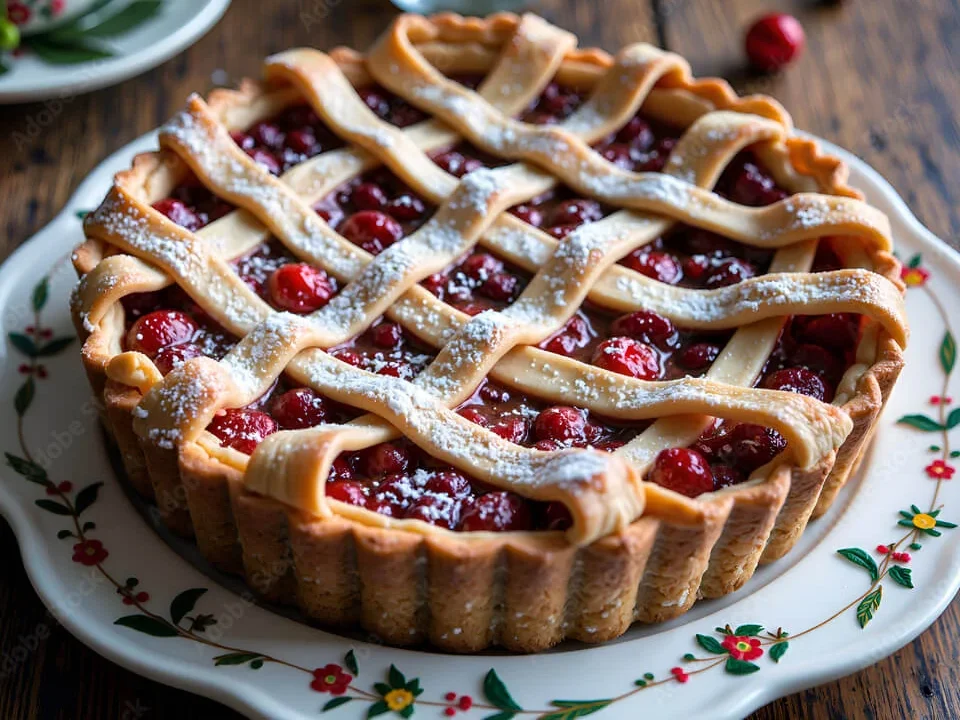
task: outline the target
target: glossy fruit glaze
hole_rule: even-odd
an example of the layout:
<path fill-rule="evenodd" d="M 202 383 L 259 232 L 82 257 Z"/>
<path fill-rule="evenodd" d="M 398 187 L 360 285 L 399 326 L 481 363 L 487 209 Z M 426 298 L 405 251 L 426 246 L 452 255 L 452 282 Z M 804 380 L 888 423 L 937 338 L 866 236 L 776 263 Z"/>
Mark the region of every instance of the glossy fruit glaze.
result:
<path fill-rule="evenodd" d="M 326 491 L 331 498 L 396 518 L 410 518 L 461 531 L 563 529 L 571 522 L 563 505 L 538 503 L 490 487 L 430 457 L 404 439 L 341 455 L 333 464 Z M 665 380 L 706 374 L 733 333 L 689 331 L 648 310 L 618 315 L 587 301 L 561 330 L 540 344 L 542 349 L 641 380 Z M 575 407 L 555 406 L 487 379 L 456 412 L 511 442 L 543 450 L 585 446 L 613 452 L 641 433 L 650 422 L 619 423 Z M 785 449 L 785 440 L 772 429 L 717 420 L 693 447 L 665 450 L 656 459 L 647 478 L 692 498 L 742 481 Z M 315 204 L 315 210 L 346 239 L 374 255 L 418 229 L 436 208 L 384 167 L 347 182 Z M 693 288 L 719 288 L 767 272 L 773 255 L 689 226 L 680 225 L 622 259 L 620 263 L 661 282 Z M 756 385 L 831 400 L 840 377 L 851 364 L 859 333 L 859 316 L 791 317 Z M 164 374 L 195 355 L 219 358 L 236 342 L 178 287 L 124 299 L 129 324 L 124 347 L 148 354 Z M 349 421 L 360 414 L 284 377 L 251 407 L 222 411 L 208 428 L 225 445 L 249 454 L 271 432 Z M 300 261 L 273 239 L 232 262 L 239 276 L 263 299 L 277 309 L 306 314 L 322 308 L 341 288 L 333 277 Z M 509 306 L 530 280 L 530 274 L 479 246 L 444 270 L 423 280 L 422 285 L 442 301 L 470 315 Z M 341 144 L 308 107 L 296 106 L 243 132 L 232 133 L 239 147 L 276 174 Z M 437 351 L 385 316 L 359 336 L 328 351 L 342 361 L 369 371 L 410 380 L 432 361 Z M 621 130 L 594 145 L 608 160 L 633 171 L 662 171 L 681 131 L 637 115 Z M 560 187 L 510 210 L 515 215 L 559 240 L 616 210 Z M 743 151 L 724 172 L 715 190 L 723 196 L 750 207 L 770 204 L 787 196 L 753 155 Z M 191 177 L 154 207 L 193 232 L 231 210 Z M 521 116 L 525 121 L 552 125 L 570 116 L 583 103 L 584 95 L 553 83 Z M 457 177 L 504 162 L 465 143 L 430 154 L 438 165 Z M 360 95 L 377 115 L 401 128 L 425 119 L 421 112 L 380 88 L 365 88 Z M 813 270 L 823 271 L 843 266 L 826 241 L 821 243 Z"/>

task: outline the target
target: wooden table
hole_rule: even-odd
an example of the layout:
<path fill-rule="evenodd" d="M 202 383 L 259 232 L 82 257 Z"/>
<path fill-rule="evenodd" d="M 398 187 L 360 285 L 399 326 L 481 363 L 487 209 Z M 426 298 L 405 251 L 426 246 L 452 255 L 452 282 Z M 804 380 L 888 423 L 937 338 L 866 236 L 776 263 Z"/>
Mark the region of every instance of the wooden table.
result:
<path fill-rule="evenodd" d="M 960 234 L 960 89 L 957 72 L 960 49 L 960 4 L 955 0 L 881 0 L 838 2 L 734 0 L 542 0 L 528 4 L 547 18 L 578 33 L 583 43 L 613 49 L 637 40 L 657 42 L 688 57 L 696 73 L 725 75 L 743 91 L 750 89 L 775 95 L 791 110 L 797 125 L 855 151 L 889 179 L 925 225 L 957 247 Z M 388 23 L 393 13 L 384 0 L 326 0 L 327 20 L 306 30 L 299 11 L 314 0 L 236 0 L 223 21 L 193 48 L 140 78 L 48 107 L 37 104 L 0 109 L 0 179 L 3 225 L 0 259 L 53 218 L 85 175 L 106 155 L 167 119 L 193 90 L 205 91 L 229 68 L 231 79 L 258 74 L 260 57 L 294 45 L 311 44 L 324 49 L 340 43 L 364 49 Z M 156 684 L 116 666 L 86 648 L 53 622 L 27 581 L 11 529 L 0 520 L 0 655 L 40 632 L 44 638 L 30 661 L 0 680 L 0 719 L 43 718 L 111 719 L 237 716 L 214 702 Z M 892 657 L 848 678 L 777 701 L 756 713 L 754 718 L 954 718 L 960 716 L 960 601 L 956 601 L 928 632 Z M 750 20 L 773 5 L 798 15 L 808 34 L 808 50 L 786 74 L 772 78 L 752 78 L 742 70 L 741 36 Z"/>

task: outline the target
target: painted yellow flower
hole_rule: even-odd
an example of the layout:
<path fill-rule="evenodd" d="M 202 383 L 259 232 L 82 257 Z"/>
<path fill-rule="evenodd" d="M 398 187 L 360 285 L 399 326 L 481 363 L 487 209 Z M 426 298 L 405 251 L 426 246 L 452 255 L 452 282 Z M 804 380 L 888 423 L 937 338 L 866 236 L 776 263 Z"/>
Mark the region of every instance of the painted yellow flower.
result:
<path fill-rule="evenodd" d="M 414 700 L 414 696 L 410 691 L 403 689 L 394 689 L 384 695 L 384 700 L 391 711 L 400 711 L 412 704 Z"/>
<path fill-rule="evenodd" d="M 936 526 L 936 519 L 930 515 L 925 513 L 919 513 L 914 515 L 912 519 L 913 524 L 917 529 L 926 530 Z"/>

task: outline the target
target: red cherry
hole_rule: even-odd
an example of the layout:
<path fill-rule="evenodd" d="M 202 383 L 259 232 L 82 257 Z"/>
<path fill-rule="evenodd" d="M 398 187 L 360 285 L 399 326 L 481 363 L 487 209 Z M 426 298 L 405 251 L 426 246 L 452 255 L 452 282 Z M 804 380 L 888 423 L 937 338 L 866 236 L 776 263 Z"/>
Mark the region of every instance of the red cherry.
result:
<path fill-rule="evenodd" d="M 509 402 L 511 395 L 509 390 L 503 387 L 487 382 L 481 388 L 479 392 L 482 399 L 488 402 L 494 403 L 501 402 Z"/>
<path fill-rule="evenodd" d="M 659 358 L 655 350 L 648 345 L 627 337 L 615 337 L 605 341 L 598 346 L 593 354 L 592 363 L 598 367 L 618 373 L 643 380 L 653 380 L 659 377 L 661 371 Z"/>
<path fill-rule="evenodd" d="M 454 471 L 440 471 L 428 480 L 424 487 L 426 491 L 440 495 L 444 495 L 456 498 L 466 498 L 472 495 L 473 489 L 469 481 L 462 475 Z"/>
<path fill-rule="evenodd" d="M 755 164 L 746 162 L 736 177 L 730 199 L 742 204 L 756 207 L 769 205 L 785 198 L 788 194 L 777 188 L 774 179 L 760 170 Z"/>
<path fill-rule="evenodd" d="M 485 280 L 478 290 L 479 293 L 491 299 L 501 301 L 507 301 L 512 298 L 517 288 L 518 280 L 516 276 L 506 272 L 499 272 L 492 275 Z"/>
<path fill-rule="evenodd" d="M 277 431 L 278 427 L 276 421 L 266 413 L 254 410 L 240 409 L 227 409 L 214 417 L 207 429 L 221 440 L 221 444 L 247 454 L 251 454 L 259 443 L 267 436 Z"/>
<path fill-rule="evenodd" d="M 288 391 L 277 397 L 272 403 L 271 412 L 281 428 L 293 430 L 313 427 L 324 422 L 329 413 L 329 409 L 323 398 L 310 388 L 297 388 Z"/>
<path fill-rule="evenodd" d="M 268 281 L 271 299 L 276 306 L 282 309 L 297 313 L 307 313 L 315 311 L 326 305 L 335 292 L 332 281 L 324 271 L 307 264 L 299 263 L 291 263 L 282 266 L 273 272 Z"/>
<path fill-rule="evenodd" d="M 561 115 L 567 115 L 579 101 L 579 95 L 575 92 L 563 88 L 555 82 L 551 82 L 544 90 L 538 102 L 539 107 L 549 112 Z"/>
<path fill-rule="evenodd" d="M 600 205 L 597 201 L 584 199 L 562 201 L 551 213 L 551 225 L 570 225 L 577 226 L 602 219 L 603 213 Z"/>
<path fill-rule="evenodd" d="M 351 195 L 351 199 L 354 205 L 360 210 L 383 210 L 387 203 L 387 198 L 382 188 L 378 184 L 367 182 L 359 184 L 355 187 Z"/>
<path fill-rule="evenodd" d="M 661 252 L 638 250 L 624 259 L 624 264 L 629 268 L 646 276 L 664 283 L 673 285 L 679 282 L 683 275 L 680 264 L 674 256 Z"/>
<path fill-rule="evenodd" d="M 387 349 L 394 349 L 400 346 L 403 340 L 403 329 L 399 324 L 391 322 L 383 322 L 371 329 L 371 339 L 374 345 L 380 348 Z"/>
<path fill-rule="evenodd" d="M 857 315 L 841 314 L 832 314 L 821 316 L 799 316 L 794 318 L 793 327 L 793 334 L 799 341 L 816 345 L 840 352 L 845 352 L 855 347 L 859 336 L 859 319 Z"/>
<path fill-rule="evenodd" d="M 628 145 L 617 143 L 604 148 L 600 153 L 607 161 L 623 169 L 630 170 L 634 169 L 634 162 L 632 156 L 631 149 Z"/>
<path fill-rule="evenodd" d="M 382 443 L 367 449 L 363 454 L 363 466 L 368 477 L 374 477 L 403 473 L 411 466 L 411 453 L 407 448 L 391 443 Z"/>
<path fill-rule="evenodd" d="M 338 230 L 346 239 L 370 253 L 376 255 L 399 240 L 403 235 L 403 231 L 399 223 L 391 217 L 381 212 L 375 211 L 360 211 L 347 218 Z"/>
<path fill-rule="evenodd" d="M 618 142 L 630 144 L 642 151 L 648 150 L 653 143 L 655 139 L 654 135 L 648 123 L 639 116 L 635 116 L 618 132 L 616 138 Z"/>
<path fill-rule="evenodd" d="M 678 338 L 676 327 L 670 320 L 652 311 L 642 310 L 617 318 L 611 326 L 611 331 L 616 334 L 629 336 L 646 343 L 652 344 L 663 349 L 667 349 L 676 345 Z"/>
<path fill-rule="evenodd" d="M 759 18 L 748 30 L 745 40 L 746 52 L 751 63 L 757 68 L 764 71 L 776 71 L 788 64 L 801 53 L 805 45 L 805 34 L 801 24 L 796 18 L 786 14 L 776 13 Z"/>
<path fill-rule="evenodd" d="M 275 175 L 279 175 L 282 169 L 279 160 L 270 152 L 261 148 L 256 147 L 247 151 L 247 155 L 257 163 L 264 167 L 270 172 Z"/>
<path fill-rule="evenodd" d="M 486 427 L 488 423 L 486 416 L 482 414 L 479 410 L 474 407 L 465 407 L 457 411 L 458 414 L 473 423 L 481 426 L 482 427 Z"/>
<path fill-rule="evenodd" d="M 503 263 L 492 255 L 481 252 L 470 255 L 460 265 L 459 270 L 469 277 L 480 280 L 484 280 L 503 270 Z"/>
<path fill-rule="evenodd" d="M 750 278 L 756 276 L 756 268 L 751 264 L 738 258 L 725 258 L 714 263 L 707 273 L 704 283 L 706 288 L 713 288 L 729 286 Z"/>
<path fill-rule="evenodd" d="M 543 525 L 546 530 L 553 530 L 560 531 L 568 529 L 572 524 L 572 517 L 570 511 L 563 503 L 557 502 L 550 502 L 546 507 L 543 514 Z"/>
<path fill-rule="evenodd" d="M 718 345 L 711 343 L 696 343 L 685 348 L 676 355 L 676 359 L 679 365 L 688 370 L 695 371 L 699 371 L 704 370 L 710 366 L 720 354 L 721 349 Z"/>
<path fill-rule="evenodd" d="M 652 482 L 691 498 L 715 490 L 713 474 L 704 457 L 695 450 L 683 448 L 672 448 L 660 452 L 656 459 L 647 479 Z"/>
<path fill-rule="evenodd" d="M 465 504 L 460 523 L 459 529 L 468 532 L 486 531 L 491 532 L 520 531 L 532 529 L 532 519 L 528 504 L 518 495 L 503 491 L 496 491 L 481 496 Z"/>
<path fill-rule="evenodd" d="M 482 167 L 483 163 L 476 159 L 464 156 L 462 153 L 455 151 L 449 151 L 436 155 L 433 159 L 435 163 L 447 172 L 456 177 L 460 178 Z"/>
<path fill-rule="evenodd" d="M 537 125 L 553 125 L 558 123 L 559 119 L 556 115 L 545 112 L 535 111 L 526 116 L 525 121 L 530 124 Z"/>
<path fill-rule="evenodd" d="M 353 481 L 338 481 L 328 483 L 324 490 L 326 497 L 352 505 L 361 507 L 365 505 L 368 500 L 363 483 Z"/>
<path fill-rule="evenodd" d="M 284 134 L 277 125 L 267 122 L 262 122 L 257 124 L 249 130 L 249 134 L 254 140 L 258 144 L 274 149 L 279 149 L 283 147 L 284 141 Z"/>
<path fill-rule="evenodd" d="M 543 214 L 541 210 L 531 205 L 525 204 L 521 204 L 510 209 L 511 213 L 523 221 L 535 227 L 540 227 L 543 222 Z"/>
<path fill-rule="evenodd" d="M 416 499 L 406 510 L 404 517 L 408 519 L 415 519 L 432 525 L 449 529 L 455 529 L 459 522 L 463 501 L 443 495 L 428 495 Z"/>
<path fill-rule="evenodd" d="M 351 350 L 346 349 L 342 349 L 331 352 L 331 354 L 340 361 L 355 367 L 362 367 L 364 364 L 364 358 L 359 354 Z"/>
<path fill-rule="evenodd" d="M 761 384 L 764 388 L 798 393 L 812 397 L 822 401 L 827 397 L 827 390 L 825 382 L 817 375 L 807 369 L 798 367 L 793 367 L 777 371 L 766 377 Z"/>
<path fill-rule="evenodd" d="M 369 88 L 358 89 L 358 93 L 369 109 L 384 120 L 390 111 L 390 102 L 377 89 Z"/>
<path fill-rule="evenodd" d="M 391 215 L 398 220 L 405 222 L 410 222 L 418 220 L 425 214 L 426 210 L 424 202 L 418 197 L 409 193 L 404 193 L 389 202 L 388 208 Z"/>
<path fill-rule="evenodd" d="M 311 156 L 319 152 L 320 146 L 314 133 L 310 130 L 295 130 L 286 134 L 285 147 L 298 153 Z"/>
<path fill-rule="evenodd" d="M 791 362 L 799 366 L 825 377 L 834 377 L 842 370 L 840 360 L 823 347 L 811 344 L 800 344 L 789 353 Z"/>
<path fill-rule="evenodd" d="M 231 131 L 230 135 L 233 140 L 239 147 L 245 151 L 251 149 L 255 146 L 256 142 L 250 135 L 241 131 Z"/>
<path fill-rule="evenodd" d="M 729 444 L 732 449 L 733 461 L 738 469 L 747 474 L 768 463 L 786 447 L 786 441 L 777 431 L 757 425 L 744 423 L 736 426 L 729 435 Z"/>
<path fill-rule="evenodd" d="M 727 465 L 716 465 L 711 467 L 715 483 L 717 489 L 728 487 L 741 483 L 744 479 L 741 473 L 736 469 Z"/>
<path fill-rule="evenodd" d="M 199 230 L 204 224 L 200 217 L 191 209 L 179 200 L 171 198 L 167 198 L 154 203 L 152 207 L 176 224 L 192 232 Z"/>
<path fill-rule="evenodd" d="M 190 342 L 163 348 L 158 352 L 154 358 L 154 362 L 159 371 L 165 375 L 191 358 L 198 357 L 204 355 L 203 349 L 194 343 Z"/>
<path fill-rule="evenodd" d="M 333 461 L 328 478 L 328 482 L 351 480 L 354 476 L 353 470 L 350 464 L 345 458 L 345 456 L 340 456 Z"/>
<path fill-rule="evenodd" d="M 198 330 L 198 325 L 190 316 L 182 312 L 173 310 L 159 310 L 140 317 L 131 327 L 126 336 L 126 350 L 141 352 L 153 359 L 162 348 L 190 341 Z"/>
<path fill-rule="evenodd" d="M 526 439 L 529 433 L 529 423 L 524 419 L 520 417 L 511 417 L 503 420 L 497 423 L 490 428 L 491 431 L 504 439 L 517 444 L 522 444 Z"/>
<path fill-rule="evenodd" d="M 558 442 L 580 440 L 584 439 L 584 430 L 586 423 L 584 415 L 580 410 L 569 406 L 553 406 L 540 413 L 536 419 L 534 427 L 535 433 L 538 440 L 550 440 Z"/>

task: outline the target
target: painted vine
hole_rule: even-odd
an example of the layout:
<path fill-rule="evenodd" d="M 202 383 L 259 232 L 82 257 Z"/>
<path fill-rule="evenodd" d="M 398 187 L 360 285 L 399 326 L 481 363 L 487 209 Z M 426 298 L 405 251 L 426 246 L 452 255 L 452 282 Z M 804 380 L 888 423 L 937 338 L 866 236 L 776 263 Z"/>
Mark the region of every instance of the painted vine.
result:
<path fill-rule="evenodd" d="M 927 285 L 930 276 L 918 254 L 904 264 L 902 278 L 908 287 L 922 289 L 933 301 L 947 329 L 938 350 L 943 377 L 938 393 L 928 399 L 935 412 L 905 415 L 897 421 L 938 438 L 928 449 L 937 456 L 923 470 L 935 483 L 930 503 L 923 509 L 917 505 L 901 510 L 896 525 L 907 529 L 902 535 L 877 545 L 872 553 L 858 547 L 838 549 L 839 557 L 863 570 L 870 580 L 866 590 L 827 619 L 792 636 L 782 628 L 770 632 L 758 624 L 727 625 L 692 637 L 701 654 L 687 653 L 676 666 L 658 676 L 650 671 L 635 679 L 622 694 L 602 699 L 553 699 L 546 708 L 531 709 L 520 706 L 494 668 L 482 679 L 482 699 L 451 691 L 425 699 L 419 677 L 409 677 L 393 664 L 378 679 L 361 686 L 359 661 L 351 648 L 343 658 L 316 668 L 302 666 L 268 654 L 217 642 L 205 632 L 218 621 L 213 615 L 195 611 L 207 588 L 189 588 L 174 597 L 164 615 L 157 611 L 138 578 L 130 576 L 121 583 L 105 566 L 110 550 L 92 535 L 98 528 L 84 516 L 97 500 L 102 483 L 93 483 L 75 491 L 71 481 L 55 482 L 32 456 L 25 439 L 24 422 L 41 382 L 49 376 L 42 360 L 64 351 L 73 342 L 73 337 L 57 337 L 40 321 L 49 296 L 49 275 L 34 287 L 31 299 L 33 323 L 20 332 L 9 333 L 10 344 L 26 358 L 18 369 L 24 378 L 14 398 L 19 454 L 6 453 L 6 461 L 18 475 L 42 488 L 44 496 L 34 502 L 40 510 L 63 517 L 68 526 L 58 532 L 58 538 L 72 541 L 73 562 L 96 569 L 114 586 L 122 604 L 137 610 L 118 618 L 114 624 L 157 638 L 180 638 L 203 644 L 216 651 L 210 661 L 217 667 L 244 666 L 254 672 L 270 662 L 303 674 L 308 689 L 331 697 L 319 708 L 326 713 L 348 704 L 365 704 L 368 719 L 391 712 L 409 719 L 418 707 L 433 707 L 450 717 L 463 713 L 484 713 L 485 720 L 510 720 L 518 715 L 535 716 L 541 720 L 571 720 L 601 711 L 636 694 L 669 683 L 687 683 L 693 676 L 715 670 L 737 676 L 752 675 L 763 667 L 757 662 L 766 654 L 768 662 L 779 663 L 792 642 L 823 627 L 855 607 L 856 622 L 864 629 L 880 608 L 886 580 L 904 589 L 914 589 L 910 553 L 922 550 L 921 540 L 940 537 L 943 531 L 957 526 L 943 519 L 938 499 L 942 483 L 951 479 L 957 469 L 949 462 L 960 456 L 960 451 L 951 449 L 949 432 L 960 424 L 960 407 L 947 411 L 953 401 L 947 392 L 957 359 L 957 348 L 945 309 Z"/>

